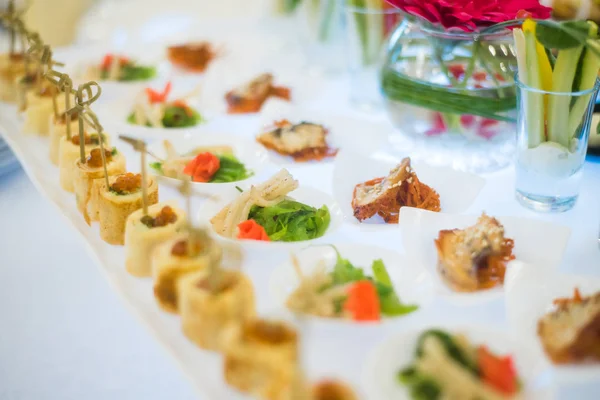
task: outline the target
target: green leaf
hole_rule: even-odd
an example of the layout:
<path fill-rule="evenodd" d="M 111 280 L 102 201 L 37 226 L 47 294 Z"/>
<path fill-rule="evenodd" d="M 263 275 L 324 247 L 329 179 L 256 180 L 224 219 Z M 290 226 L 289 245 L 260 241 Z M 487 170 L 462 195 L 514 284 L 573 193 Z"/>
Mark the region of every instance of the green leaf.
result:
<path fill-rule="evenodd" d="M 170 105 L 165 108 L 164 115 L 162 120 L 163 126 L 171 128 L 180 128 L 194 126 L 204 121 L 201 115 L 194 110 L 190 108 L 186 108 L 180 107 L 174 105 Z"/>
<path fill-rule="evenodd" d="M 279 241 L 290 242 L 314 239 L 323 236 L 330 223 L 330 214 L 328 209 L 325 205 L 318 209 L 292 200 L 285 200 L 275 205 L 268 207 L 261 207 L 255 206 L 251 209 L 248 219 L 252 219 L 265 228 L 266 233 L 272 241 Z"/>
<path fill-rule="evenodd" d="M 146 66 L 139 66 L 132 64 L 128 64 L 123 66 L 121 70 L 120 81 L 133 81 L 148 80 L 153 78 L 156 74 L 156 70 L 154 67 Z M 108 71 L 105 73 L 108 74 Z"/>
<path fill-rule="evenodd" d="M 163 173 L 162 167 L 162 163 L 160 162 L 153 162 L 148 165 L 157 172 L 162 175 Z"/>
<path fill-rule="evenodd" d="M 416 356 L 419 358 L 423 356 L 424 352 L 423 347 L 425 340 L 429 337 L 434 337 L 442 344 L 448 355 L 456 362 L 464 367 L 474 375 L 478 376 L 478 368 L 475 362 L 471 360 L 455 342 L 453 336 L 439 329 L 431 329 L 422 333 L 418 340 L 416 352 Z"/>
<path fill-rule="evenodd" d="M 587 21 L 569 21 L 561 23 L 547 23 L 547 21 L 537 21 L 535 32 L 536 38 L 545 48 L 558 50 L 574 48 L 583 45 L 588 37 L 590 26 Z"/>
<path fill-rule="evenodd" d="M 210 180 L 211 183 L 221 183 L 234 182 L 246 179 L 253 175 L 252 171 L 247 170 L 244 164 L 240 162 L 237 158 L 231 155 L 218 155 L 220 162 L 220 168 Z"/>

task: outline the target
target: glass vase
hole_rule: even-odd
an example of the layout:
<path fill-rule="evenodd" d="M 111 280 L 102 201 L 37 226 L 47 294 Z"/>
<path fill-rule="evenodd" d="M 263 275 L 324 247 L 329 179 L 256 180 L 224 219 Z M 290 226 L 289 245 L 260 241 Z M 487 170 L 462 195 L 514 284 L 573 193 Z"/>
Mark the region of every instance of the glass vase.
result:
<path fill-rule="evenodd" d="M 298 15 L 303 39 L 304 51 L 307 63 L 307 69 L 310 74 L 315 75 L 333 74 L 341 72 L 345 67 L 344 40 L 344 31 L 345 21 L 343 9 L 343 0 L 303 0 L 298 9 Z"/>
<path fill-rule="evenodd" d="M 347 4 L 345 9 L 346 15 L 346 36 L 347 56 L 350 79 L 350 101 L 355 107 L 367 111 L 379 110 L 382 108 L 381 93 L 379 89 L 379 80 L 382 63 L 385 57 L 386 44 L 391 33 L 396 29 L 402 18 L 401 10 L 394 8 L 364 8 Z"/>
<path fill-rule="evenodd" d="M 522 83 L 517 78 L 518 95 L 517 151 L 516 164 L 516 197 L 521 204 L 530 209 L 542 212 L 560 212 L 569 210 L 575 205 L 579 193 L 592 122 L 592 115 L 600 84 L 600 80 L 596 80 L 594 87 L 588 90 L 577 92 L 548 92 L 532 88 Z"/>
<path fill-rule="evenodd" d="M 381 89 L 385 99 L 387 112 L 401 134 L 392 138 L 392 146 L 403 153 L 410 141 L 411 155 L 437 165 L 447 165 L 457 169 L 475 172 L 491 172 L 507 166 L 513 161 L 515 141 L 516 91 L 513 76 L 516 69 L 516 59 L 510 31 L 489 29 L 487 34 L 446 31 L 426 25 L 407 16 L 389 39 L 387 56 L 381 74 Z"/>

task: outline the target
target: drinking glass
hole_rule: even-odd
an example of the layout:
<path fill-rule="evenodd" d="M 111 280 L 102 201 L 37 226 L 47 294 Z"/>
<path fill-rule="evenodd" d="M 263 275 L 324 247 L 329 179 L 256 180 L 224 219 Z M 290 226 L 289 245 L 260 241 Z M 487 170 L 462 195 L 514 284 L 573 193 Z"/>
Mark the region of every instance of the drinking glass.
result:
<path fill-rule="evenodd" d="M 517 99 L 518 114 L 517 129 L 516 176 L 516 198 L 524 207 L 541 212 L 560 212 L 569 210 L 574 206 L 578 198 L 591 125 L 593 109 L 600 85 L 600 80 L 597 80 L 593 88 L 578 92 L 550 92 L 536 89 L 523 84 L 516 76 L 515 80 L 518 88 Z"/>
<path fill-rule="evenodd" d="M 367 110 L 382 110 L 382 98 L 379 81 L 380 71 L 385 57 L 386 45 L 390 34 L 394 32 L 401 19 L 401 11 L 396 8 L 367 8 L 354 6 L 355 1 L 348 0 L 345 8 L 346 20 L 346 49 L 350 78 L 350 102 L 359 108 Z"/>

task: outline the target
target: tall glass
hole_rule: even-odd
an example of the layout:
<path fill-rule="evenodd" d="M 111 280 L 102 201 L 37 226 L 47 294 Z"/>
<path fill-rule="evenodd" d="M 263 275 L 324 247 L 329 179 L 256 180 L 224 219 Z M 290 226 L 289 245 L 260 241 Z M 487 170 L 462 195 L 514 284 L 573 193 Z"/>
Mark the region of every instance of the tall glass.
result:
<path fill-rule="evenodd" d="M 401 11 L 396 8 L 387 9 L 383 8 L 367 8 L 352 6 L 353 1 L 349 1 L 345 9 L 346 15 L 346 42 L 350 80 L 350 102 L 359 108 L 367 110 L 380 110 L 382 106 L 382 99 L 379 82 L 380 71 L 385 58 L 386 46 L 389 36 L 396 28 L 401 20 Z"/>
<path fill-rule="evenodd" d="M 308 64 L 308 72 L 314 74 L 330 74 L 340 72 L 345 67 L 344 44 L 344 26 L 345 22 L 343 10 L 343 0 L 303 0 L 298 10 L 303 36 L 304 49 Z"/>
<path fill-rule="evenodd" d="M 593 109 L 600 85 L 599 79 L 593 88 L 579 92 L 548 92 L 532 88 L 521 83 L 516 76 L 518 113 L 517 130 L 516 179 L 516 198 L 524 206 L 533 210 L 543 212 L 560 212 L 569 210 L 574 206 L 578 198 L 591 125 Z M 560 113 L 546 111 L 552 103 L 552 110 L 560 110 Z"/>

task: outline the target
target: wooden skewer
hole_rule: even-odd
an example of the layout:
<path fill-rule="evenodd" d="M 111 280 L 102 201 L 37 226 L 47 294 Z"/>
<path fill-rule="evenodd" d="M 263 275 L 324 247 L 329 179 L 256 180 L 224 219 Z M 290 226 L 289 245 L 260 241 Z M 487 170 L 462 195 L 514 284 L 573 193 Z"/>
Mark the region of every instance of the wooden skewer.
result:
<path fill-rule="evenodd" d="M 15 28 L 11 26 L 9 26 L 10 44 L 10 53 L 8 53 L 12 55 L 15 54 L 16 40 L 16 35 Z M 15 7 L 14 0 L 9 0 L 8 6 L 8 10 L 7 10 L 10 18 L 15 16 Z"/>
<path fill-rule="evenodd" d="M 139 151 L 141 155 L 141 164 L 142 186 L 142 198 L 143 214 L 144 216 L 148 215 L 147 183 L 147 171 L 146 162 L 147 146 L 144 141 L 123 135 L 119 135 L 120 139 L 132 145 L 136 151 Z"/>

